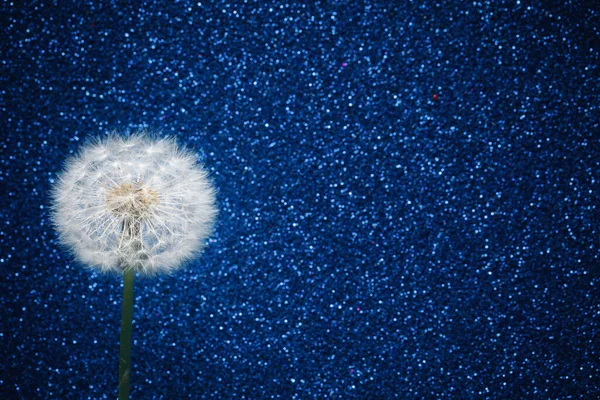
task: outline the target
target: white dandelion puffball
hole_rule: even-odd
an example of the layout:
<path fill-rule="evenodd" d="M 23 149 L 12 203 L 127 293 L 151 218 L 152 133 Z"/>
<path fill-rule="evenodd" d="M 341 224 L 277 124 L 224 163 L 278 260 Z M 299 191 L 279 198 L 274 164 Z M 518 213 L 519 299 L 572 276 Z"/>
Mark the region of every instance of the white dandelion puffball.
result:
<path fill-rule="evenodd" d="M 198 165 L 195 154 L 178 147 L 174 139 L 153 139 L 140 134 L 127 137 L 112 135 L 83 147 L 78 155 L 71 158 L 53 190 L 53 221 L 62 242 L 71 249 L 79 261 L 103 272 L 121 272 L 128 267 L 144 274 L 169 273 L 200 252 L 212 231 L 217 212 L 215 201 L 215 191 L 207 177 L 208 173 Z"/>

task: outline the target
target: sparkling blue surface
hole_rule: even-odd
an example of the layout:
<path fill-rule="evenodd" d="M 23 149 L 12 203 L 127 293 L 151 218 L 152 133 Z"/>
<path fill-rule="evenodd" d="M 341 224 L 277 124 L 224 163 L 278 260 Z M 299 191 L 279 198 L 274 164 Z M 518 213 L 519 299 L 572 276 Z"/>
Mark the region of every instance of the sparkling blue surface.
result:
<path fill-rule="evenodd" d="M 199 153 L 218 189 L 219 221 L 205 255 L 174 276 L 135 280 L 132 399 L 225 398 L 248 399 L 365 398 L 598 398 L 600 369 L 600 241 L 598 196 L 600 191 L 600 39 L 598 6 L 575 1 L 544 9 L 536 2 L 406 2 L 250 3 L 167 2 L 125 6 L 114 2 L 81 5 L 3 2 L 0 93 L 0 399 L 115 399 L 118 364 L 121 279 L 92 273 L 59 246 L 49 220 L 49 191 L 65 159 L 91 136 L 145 129 L 175 136 Z"/>

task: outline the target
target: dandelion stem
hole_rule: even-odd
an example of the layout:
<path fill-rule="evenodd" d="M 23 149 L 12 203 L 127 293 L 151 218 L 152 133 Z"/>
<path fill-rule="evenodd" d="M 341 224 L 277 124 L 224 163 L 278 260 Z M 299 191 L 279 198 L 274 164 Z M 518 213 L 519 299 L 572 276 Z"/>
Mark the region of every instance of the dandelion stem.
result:
<path fill-rule="evenodd" d="M 133 294 L 134 272 L 134 268 L 126 268 L 124 272 L 124 284 L 122 310 L 122 322 L 120 338 L 120 350 L 119 373 L 118 400 L 125 400 L 129 399 L 131 362 L 132 322 Z"/>

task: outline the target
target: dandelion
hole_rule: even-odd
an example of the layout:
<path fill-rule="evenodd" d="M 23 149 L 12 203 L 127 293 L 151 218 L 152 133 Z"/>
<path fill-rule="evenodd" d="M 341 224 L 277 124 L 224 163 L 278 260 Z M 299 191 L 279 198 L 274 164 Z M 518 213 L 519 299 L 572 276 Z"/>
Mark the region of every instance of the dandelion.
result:
<path fill-rule="evenodd" d="M 173 139 L 153 140 L 139 134 L 127 137 L 111 136 L 82 148 L 81 153 L 69 161 L 53 193 L 54 205 L 54 221 L 62 242 L 69 247 L 81 263 L 103 272 L 122 272 L 127 268 L 133 268 L 136 272 L 147 275 L 172 272 L 200 251 L 211 232 L 216 213 L 214 190 L 207 179 L 207 172 L 197 165 L 195 155 L 179 148 Z"/>
<path fill-rule="evenodd" d="M 83 147 L 78 155 L 71 158 L 52 193 L 53 205 L 53 221 L 62 243 L 67 246 L 81 263 L 102 272 L 116 272 L 124 275 L 123 319 L 121 333 L 121 354 L 119 378 L 119 399 L 128 398 L 131 336 L 131 318 L 133 298 L 133 277 L 136 272 L 145 275 L 173 272 L 204 249 L 206 240 L 211 233 L 217 212 L 215 204 L 215 191 L 207 178 L 207 172 L 198 165 L 194 154 L 179 147 L 173 139 L 153 139 L 141 134 L 125 137 L 112 135 Z"/>

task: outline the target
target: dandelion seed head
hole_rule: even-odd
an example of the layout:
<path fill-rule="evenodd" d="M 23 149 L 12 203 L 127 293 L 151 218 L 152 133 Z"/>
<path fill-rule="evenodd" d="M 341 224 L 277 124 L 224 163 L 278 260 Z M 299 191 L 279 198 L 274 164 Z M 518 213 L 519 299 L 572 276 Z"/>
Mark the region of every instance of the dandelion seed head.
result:
<path fill-rule="evenodd" d="M 70 248 L 80 262 L 104 272 L 121 272 L 128 266 L 143 274 L 169 273 L 200 252 L 212 231 L 217 211 L 215 203 L 215 191 L 207 177 L 207 173 L 197 162 L 194 154 L 179 147 L 173 139 L 153 139 L 141 134 L 136 134 L 128 137 L 113 135 L 83 147 L 78 155 L 71 158 L 53 188 L 53 221 L 63 243 Z"/>

